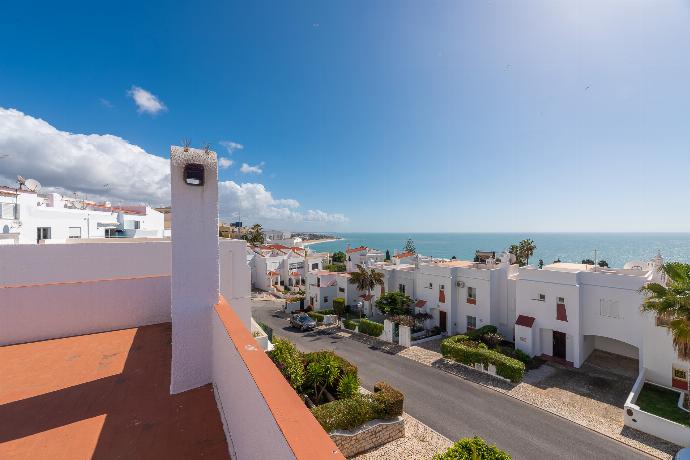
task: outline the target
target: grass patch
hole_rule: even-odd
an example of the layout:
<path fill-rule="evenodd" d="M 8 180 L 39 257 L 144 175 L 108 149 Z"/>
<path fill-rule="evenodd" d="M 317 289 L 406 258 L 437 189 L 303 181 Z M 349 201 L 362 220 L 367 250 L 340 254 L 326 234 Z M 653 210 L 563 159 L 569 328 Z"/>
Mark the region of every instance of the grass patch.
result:
<path fill-rule="evenodd" d="M 690 414 L 680 409 L 677 404 L 679 397 L 678 392 L 647 383 L 645 383 L 637 399 L 636 404 L 644 411 L 686 426 L 690 426 Z"/>

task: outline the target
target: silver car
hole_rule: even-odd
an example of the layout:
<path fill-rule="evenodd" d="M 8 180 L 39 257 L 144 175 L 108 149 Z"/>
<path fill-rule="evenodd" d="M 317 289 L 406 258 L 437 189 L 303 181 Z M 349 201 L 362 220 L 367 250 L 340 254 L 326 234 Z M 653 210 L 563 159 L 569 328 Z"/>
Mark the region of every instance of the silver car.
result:
<path fill-rule="evenodd" d="M 316 321 L 304 313 L 299 313 L 291 316 L 290 321 L 290 325 L 302 331 L 306 331 L 313 330 L 316 326 Z"/>

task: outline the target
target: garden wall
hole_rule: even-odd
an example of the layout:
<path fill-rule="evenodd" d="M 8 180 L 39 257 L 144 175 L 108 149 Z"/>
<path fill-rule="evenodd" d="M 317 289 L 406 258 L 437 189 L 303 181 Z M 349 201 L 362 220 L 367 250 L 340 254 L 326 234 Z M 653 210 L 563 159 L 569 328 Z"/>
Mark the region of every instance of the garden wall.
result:
<path fill-rule="evenodd" d="M 405 436 L 404 418 L 398 416 L 395 420 L 373 420 L 354 430 L 336 430 L 330 433 L 330 436 L 343 454 L 348 458 L 388 443 Z"/>

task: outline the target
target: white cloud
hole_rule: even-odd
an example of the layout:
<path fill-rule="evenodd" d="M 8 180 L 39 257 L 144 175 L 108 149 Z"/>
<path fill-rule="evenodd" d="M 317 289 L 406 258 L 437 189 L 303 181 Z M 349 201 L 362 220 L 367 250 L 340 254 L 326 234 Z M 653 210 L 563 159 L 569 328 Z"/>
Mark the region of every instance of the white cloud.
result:
<path fill-rule="evenodd" d="M 128 95 L 133 99 L 137 106 L 139 113 L 148 113 L 154 115 L 167 109 L 163 102 L 157 97 L 150 92 L 138 86 L 134 86 L 128 91 Z"/>
<path fill-rule="evenodd" d="M 233 160 L 231 160 L 225 157 L 219 157 L 218 160 L 218 164 L 221 169 L 226 169 L 230 167 L 233 163 Z"/>
<path fill-rule="evenodd" d="M 234 152 L 238 150 L 242 150 L 244 147 L 243 145 L 232 141 L 222 140 L 218 143 L 227 149 L 228 153 L 232 154 Z"/>
<path fill-rule="evenodd" d="M 262 167 L 264 163 L 263 162 L 258 165 L 252 166 L 251 166 L 246 163 L 243 163 L 240 169 L 241 172 L 245 174 L 261 174 L 263 171 Z"/>
<path fill-rule="evenodd" d="M 146 202 L 153 205 L 170 203 L 169 163 L 167 159 L 153 155 L 117 136 L 92 134 L 75 134 L 59 130 L 43 120 L 32 117 L 14 109 L 0 108 L 0 183 L 12 184 L 17 174 L 40 180 L 46 190 L 53 190 L 68 195 L 75 191 L 97 200 L 105 199 L 128 202 Z M 243 218 L 261 220 L 292 222 L 342 223 L 348 220 L 341 214 L 331 214 L 318 210 L 299 211 L 300 203 L 293 198 L 275 198 L 261 183 L 250 183 L 238 184 L 233 181 L 223 181 L 219 183 L 221 217 L 228 218 L 239 212 Z M 232 161 L 221 157 L 218 161 L 222 168 L 224 160 Z"/>

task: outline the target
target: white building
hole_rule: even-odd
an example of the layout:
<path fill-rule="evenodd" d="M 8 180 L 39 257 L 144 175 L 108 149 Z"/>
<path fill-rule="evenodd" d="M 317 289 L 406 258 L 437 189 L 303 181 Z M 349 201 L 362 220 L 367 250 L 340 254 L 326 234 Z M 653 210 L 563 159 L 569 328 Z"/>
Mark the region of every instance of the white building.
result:
<path fill-rule="evenodd" d="M 64 197 L 56 193 L 39 194 L 28 190 L 19 190 L 7 187 L 0 187 L 0 244 L 63 243 L 69 240 L 117 237 L 134 238 L 162 238 L 164 234 L 164 215 L 147 205 L 128 205 L 114 206 L 109 203 L 101 203 Z"/>
<path fill-rule="evenodd" d="M 365 246 L 361 246 L 359 247 L 346 249 L 346 272 L 357 271 L 357 265 L 369 266 L 379 262 L 383 262 L 386 256 L 381 252 L 377 250 L 371 249 Z"/>
<path fill-rule="evenodd" d="M 325 253 L 312 253 L 308 249 L 299 247 L 289 247 L 278 244 L 269 244 L 256 247 L 248 248 L 248 259 L 252 272 L 252 283 L 253 287 L 266 291 L 283 290 L 286 286 L 290 288 L 300 288 L 304 286 L 307 273 L 314 270 L 322 270 Z"/>

